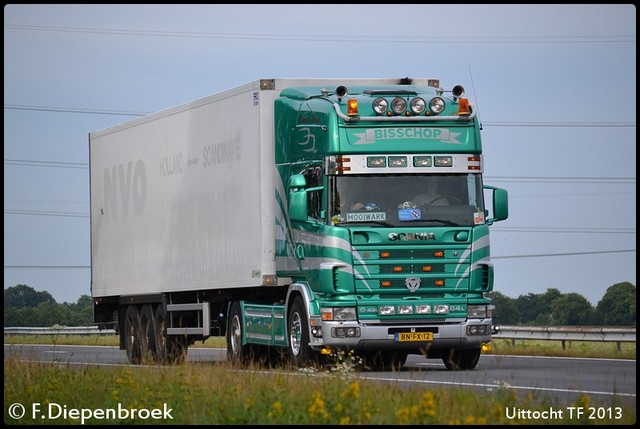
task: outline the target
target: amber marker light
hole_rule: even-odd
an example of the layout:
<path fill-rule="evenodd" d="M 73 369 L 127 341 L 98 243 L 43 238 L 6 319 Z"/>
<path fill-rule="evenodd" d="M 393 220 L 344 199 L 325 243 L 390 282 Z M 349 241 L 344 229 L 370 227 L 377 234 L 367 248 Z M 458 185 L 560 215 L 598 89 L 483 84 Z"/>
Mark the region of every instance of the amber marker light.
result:
<path fill-rule="evenodd" d="M 432 267 L 430 266 L 423 266 L 422 269 L 423 272 L 430 272 L 432 269 Z"/>
<path fill-rule="evenodd" d="M 470 163 L 478 163 L 476 164 L 469 164 L 468 166 L 468 170 L 475 170 L 479 171 L 480 169 L 480 163 L 481 161 L 480 156 L 471 156 L 466 160 Z"/>
<path fill-rule="evenodd" d="M 383 258 L 389 258 L 390 256 L 390 252 L 388 251 L 381 251 L 380 253 L 380 257 Z"/>
<path fill-rule="evenodd" d="M 458 101 L 458 115 L 461 116 L 466 116 L 470 115 L 469 104 L 469 100 L 465 98 L 460 98 Z"/>
<path fill-rule="evenodd" d="M 393 266 L 393 271 L 396 272 L 402 272 L 403 270 L 402 266 L 395 266 L 394 268 Z"/>
<path fill-rule="evenodd" d="M 332 313 L 331 309 L 327 309 L 323 308 L 322 310 L 321 308 L 321 316 L 322 320 L 329 321 L 333 320 L 333 311 Z"/>
<path fill-rule="evenodd" d="M 388 280 L 383 280 L 383 282 L 382 280 L 380 284 L 381 286 L 382 287 L 389 287 L 391 286 L 391 282 Z"/>
<path fill-rule="evenodd" d="M 339 172 L 350 171 L 350 167 L 343 164 L 348 163 L 351 161 L 349 157 L 336 157 L 336 171 Z"/>
<path fill-rule="evenodd" d="M 445 280 L 441 279 L 437 279 L 439 280 L 435 280 L 435 286 L 444 286 L 445 284 Z"/>
<path fill-rule="evenodd" d="M 435 251 L 434 253 L 434 257 L 442 257 L 444 256 L 444 252 L 442 251 Z"/>
<path fill-rule="evenodd" d="M 348 107 L 348 110 L 347 115 L 350 116 L 357 116 L 359 115 L 358 110 L 358 101 L 355 99 L 349 99 L 347 103 Z"/>

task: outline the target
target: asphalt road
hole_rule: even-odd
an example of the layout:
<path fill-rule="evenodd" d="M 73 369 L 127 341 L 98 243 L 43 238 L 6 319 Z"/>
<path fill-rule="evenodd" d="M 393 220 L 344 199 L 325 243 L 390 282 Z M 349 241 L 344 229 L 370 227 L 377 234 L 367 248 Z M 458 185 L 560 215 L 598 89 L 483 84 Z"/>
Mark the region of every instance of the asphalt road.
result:
<path fill-rule="evenodd" d="M 469 371 L 448 371 L 440 359 L 427 359 L 418 355 L 410 355 L 404 367 L 397 371 L 379 372 L 363 371 L 359 373 L 360 377 L 384 383 L 394 383 L 401 386 L 443 386 L 473 388 L 483 391 L 494 391 L 500 388 L 512 389 L 520 398 L 530 394 L 535 398 L 547 399 L 557 406 L 572 406 L 582 393 L 589 395 L 592 401 L 601 404 L 612 404 L 617 401 L 635 412 L 636 402 L 636 360 L 515 356 L 482 355 L 476 369 Z M 70 365 L 128 365 L 125 352 L 116 347 L 104 346 L 32 345 L 4 345 L 4 357 L 17 356 L 23 360 Z M 222 349 L 189 347 L 187 362 L 213 362 L 226 360 L 226 350 Z"/>

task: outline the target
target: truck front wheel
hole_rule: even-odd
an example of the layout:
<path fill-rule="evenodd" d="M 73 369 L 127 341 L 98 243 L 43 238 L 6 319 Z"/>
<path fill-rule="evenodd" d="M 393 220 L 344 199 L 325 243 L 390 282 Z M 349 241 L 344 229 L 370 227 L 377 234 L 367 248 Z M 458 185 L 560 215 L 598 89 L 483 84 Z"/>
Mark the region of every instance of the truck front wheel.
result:
<path fill-rule="evenodd" d="M 380 351 L 376 352 L 369 352 L 364 354 L 365 365 L 373 371 L 389 371 L 387 370 L 395 371 L 399 370 L 406 363 L 407 357 L 407 353 L 395 351 Z"/>
<path fill-rule="evenodd" d="M 470 370 L 475 368 L 479 360 L 481 352 L 481 347 L 476 349 L 466 350 L 458 350 L 452 349 L 442 357 L 445 366 L 450 370 Z"/>
<path fill-rule="evenodd" d="M 308 320 L 302 299 L 299 295 L 294 300 L 290 308 L 287 327 L 288 327 L 290 359 L 293 366 L 297 367 L 301 367 L 313 362 L 313 351 L 309 346 L 309 333 Z"/>
<path fill-rule="evenodd" d="M 230 308 L 229 317 L 229 323 L 227 331 L 227 354 L 228 360 L 237 365 L 246 365 L 250 360 L 250 346 L 247 344 L 242 344 L 244 329 L 243 319 L 240 305 L 238 302 L 234 302 Z"/>

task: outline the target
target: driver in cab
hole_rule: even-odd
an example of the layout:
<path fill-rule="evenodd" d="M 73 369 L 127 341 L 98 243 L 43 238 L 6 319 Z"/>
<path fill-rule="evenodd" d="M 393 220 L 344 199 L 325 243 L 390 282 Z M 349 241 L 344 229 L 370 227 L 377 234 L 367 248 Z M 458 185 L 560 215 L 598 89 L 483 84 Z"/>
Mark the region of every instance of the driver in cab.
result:
<path fill-rule="evenodd" d="M 443 195 L 438 192 L 439 178 L 435 176 L 428 179 L 424 192 L 413 197 L 410 201 L 406 201 L 400 204 L 397 208 L 407 208 L 419 206 L 425 207 L 431 205 L 448 205 L 450 204 L 446 196 Z"/>

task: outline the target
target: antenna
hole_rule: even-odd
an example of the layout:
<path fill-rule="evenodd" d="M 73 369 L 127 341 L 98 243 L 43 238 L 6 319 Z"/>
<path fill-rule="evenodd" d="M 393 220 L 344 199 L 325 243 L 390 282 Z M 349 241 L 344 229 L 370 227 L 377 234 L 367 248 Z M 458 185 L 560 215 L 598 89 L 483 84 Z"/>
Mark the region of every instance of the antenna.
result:
<path fill-rule="evenodd" d="M 477 114 L 478 121 L 480 125 L 480 130 L 482 130 L 483 129 L 479 114 L 479 101 L 475 91 L 475 86 L 473 80 L 470 64 L 468 66 L 470 77 L 472 88 L 476 102 L 476 106 L 475 107 L 477 111 L 476 116 Z"/>

